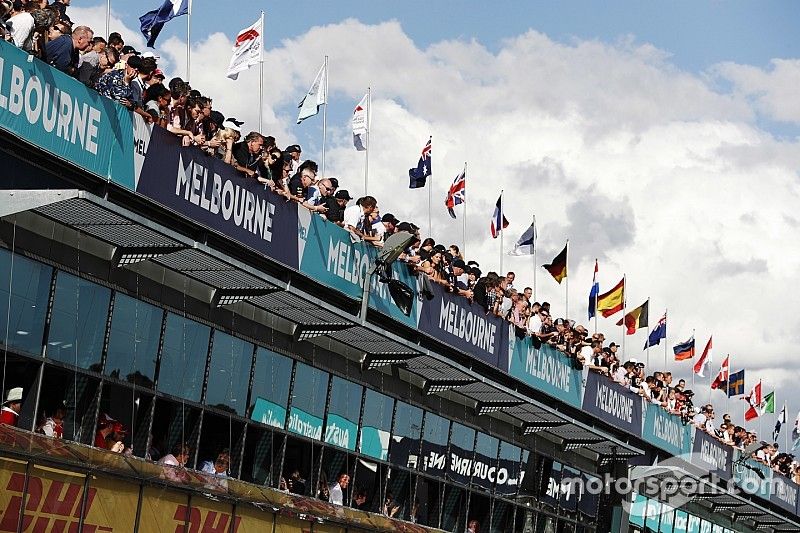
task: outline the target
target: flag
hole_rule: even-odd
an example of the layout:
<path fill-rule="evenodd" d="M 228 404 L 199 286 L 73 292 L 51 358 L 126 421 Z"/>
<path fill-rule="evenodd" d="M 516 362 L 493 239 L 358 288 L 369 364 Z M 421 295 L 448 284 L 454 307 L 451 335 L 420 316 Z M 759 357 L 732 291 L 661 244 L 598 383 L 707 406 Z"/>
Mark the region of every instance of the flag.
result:
<path fill-rule="evenodd" d="M 189 11 L 190 4 L 190 0 L 165 0 L 163 4 L 157 9 L 150 11 L 139 17 L 141 31 L 147 41 L 147 46 L 152 48 L 165 23 L 178 16 L 186 15 Z"/>
<path fill-rule="evenodd" d="M 534 253 L 536 239 L 537 237 L 535 223 L 535 218 L 531 225 L 520 237 L 514 245 L 514 249 L 509 252 L 509 255 L 515 256 L 530 255 Z"/>
<path fill-rule="evenodd" d="M 608 317 L 623 309 L 624 305 L 624 285 L 625 279 L 623 278 L 615 287 L 597 297 L 597 311 L 601 313 L 603 317 Z"/>
<path fill-rule="evenodd" d="M 553 276 L 553 278 L 560 284 L 563 279 L 567 277 L 567 263 L 568 245 L 565 245 L 565 248 L 554 258 L 550 264 L 541 265 Z"/>
<path fill-rule="evenodd" d="M 676 361 L 680 361 L 693 358 L 695 354 L 695 340 L 693 335 L 690 339 L 673 347 L 674 355 Z"/>
<path fill-rule="evenodd" d="M 226 74 L 229 79 L 237 80 L 239 73 L 246 70 L 262 61 L 263 41 L 263 14 L 253 25 L 240 31 L 233 46 L 233 54 Z"/>
<path fill-rule="evenodd" d="M 694 373 L 698 375 L 699 377 L 704 378 L 704 373 L 707 368 L 709 368 L 712 361 L 712 340 L 713 336 L 711 336 L 708 341 L 704 349 L 700 358 L 695 364 L 693 368 Z"/>
<path fill-rule="evenodd" d="M 766 395 L 760 405 L 760 414 L 762 415 L 768 413 L 775 413 L 774 395 L 774 391 Z"/>
<path fill-rule="evenodd" d="M 721 366 L 720 370 L 717 376 L 712 383 L 711 386 L 712 389 L 716 389 L 720 388 L 729 381 L 729 356 L 727 356 L 723 362 Z"/>
<path fill-rule="evenodd" d="M 353 138 L 354 145 L 357 151 L 363 151 L 367 150 L 367 137 L 369 126 L 369 92 L 360 101 L 354 109 L 352 120 Z"/>
<path fill-rule="evenodd" d="M 755 385 L 754 385 L 749 394 L 743 399 L 749 403 L 749 407 L 745 413 L 745 420 L 748 421 L 755 419 L 759 416 L 759 408 L 762 402 L 762 391 L 761 380 Z"/>
<path fill-rule="evenodd" d="M 782 424 L 786 423 L 786 405 L 785 402 L 776 420 L 775 426 L 772 437 L 773 442 L 777 441 L 781 430 Z"/>
<path fill-rule="evenodd" d="M 307 93 L 298 105 L 299 111 L 297 122 L 298 125 L 304 120 L 318 114 L 320 106 L 327 104 L 327 62 L 324 62 Z"/>
<path fill-rule="evenodd" d="M 666 339 L 666 325 L 667 317 L 666 312 L 663 316 L 659 321 L 654 329 L 650 333 L 643 349 L 654 346 L 659 345 L 661 339 Z"/>
<path fill-rule="evenodd" d="M 448 192 L 445 202 L 449 214 L 452 218 L 456 218 L 454 207 L 465 202 L 465 169 L 454 180 Z"/>
<path fill-rule="evenodd" d="M 422 152 L 417 167 L 409 169 L 409 173 L 410 183 L 409 188 L 413 189 L 423 187 L 426 185 L 426 180 L 432 174 L 431 165 L 431 144 L 432 140 L 430 137 Z"/>
<path fill-rule="evenodd" d="M 794 423 L 794 427 L 792 431 L 792 435 L 791 435 L 793 443 L 792 450 L 795 450 L 800 444 L 800 413 L 799 411 Z"/>
<path fill-rule="evenodd" d="M 496 202 L 496 206 L 492 217 L 490 229 L 491 229 L 491 236 L 496 239 L 502 230 L 508 227 L 509 223 L 504 215 L 502 211 L 502 193 Z"/>
<path fill-rule="evenodd" d="M 636 330 L 643 327 L 648 327 L 649 303 L 649 299 L 641 305 L 628 313 L 615 324 L 620 327 L 624 323 L 626 327 L 626 334 L 631 335 L 635 334 Z"/>
<path fill-rule="evenodd" d="M 731 373 L 729 376 L 728 386 L 727 391 L 728 397 L 738 396 L 744 394 L 744 388 L 745 370 L 743 369 L 735 373 Z"/>
<path fill-rule="evenodd" d="M 599 292 L 599 284 L 597 281 L 598 266 L 598 262 L 596 258 L 594 269 L 593 277 L 593 281 L 589 296 L 588 313 L 588 319 L 591 319 L 596 316 L 597 308 L 597 300 Z"/>

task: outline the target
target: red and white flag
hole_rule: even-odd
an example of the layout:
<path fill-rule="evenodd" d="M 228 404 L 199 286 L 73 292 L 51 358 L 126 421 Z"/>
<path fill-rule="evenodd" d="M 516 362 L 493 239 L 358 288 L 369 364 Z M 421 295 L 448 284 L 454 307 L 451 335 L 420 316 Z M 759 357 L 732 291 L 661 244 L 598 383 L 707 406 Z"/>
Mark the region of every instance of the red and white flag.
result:
<path fill-rule="evenodd" d="M 358 103 L 354 110 L 352 120 L 353 140 L 354 146 L 357 151 L 367 151 L 367 137 L 370 125 L 369 123 L 370 105 L 371 96 L 369 91 Z"/>
<path fill-rule="evenodd" d="M 712 360 L 712 335 L 709 339 L 703 351 L 701 356 L 695 364 L 693 368 L 695 374 L 702 378 L 704 377 L 705 370 L 711 366 Z"/>
<path fill-rule="evenodd" d="M 762 397 L 762 385 L 760 380 L 751 390 L 748 396 L 744 398 L 748 403 L 749 407 L 745 413 L 745 420 L 749 421 L 758 417 L 759 415 L 759 408 L 763 400 Z"/>
<path fill-rule="evenodd" d="M 251 26 L 239 32 L 233 47 L 233 55 L 227 71 L 227 77 L 234 80 L 238 79 L 238 74 L 263 61 L 263 38 L 264 16 L 262 12 L 261 17 Z"/>
<path fill-rule="evenodd" d="M 712 389 L 717 389 L 723 387 L 728 382 L 729 378 L 729 356 L 727 356 L 723 362 L 721 366 L 720 370 L 717 376 L 712 383 L 711 386 Z"/>

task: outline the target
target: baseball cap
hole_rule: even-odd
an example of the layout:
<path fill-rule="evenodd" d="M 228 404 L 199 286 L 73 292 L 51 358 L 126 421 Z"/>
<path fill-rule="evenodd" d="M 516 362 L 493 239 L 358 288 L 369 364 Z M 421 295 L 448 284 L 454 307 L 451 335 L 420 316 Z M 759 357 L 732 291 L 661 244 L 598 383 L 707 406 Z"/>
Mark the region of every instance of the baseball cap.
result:
<path fill-rule="evenodd" d="M 288 153 L 292 153 L 294 152 L 301 153 L 302 151 L 300 146 L 295 144 L 296 145 L 291 145 L 287 147 L 284 151 Z"/>
<path fill-rule="evenodd" d="M 334 198 L 340 199 L 351 200 L 352 198 L 347 190 L 343 189 L 338 191 L 334 194 Z"/>

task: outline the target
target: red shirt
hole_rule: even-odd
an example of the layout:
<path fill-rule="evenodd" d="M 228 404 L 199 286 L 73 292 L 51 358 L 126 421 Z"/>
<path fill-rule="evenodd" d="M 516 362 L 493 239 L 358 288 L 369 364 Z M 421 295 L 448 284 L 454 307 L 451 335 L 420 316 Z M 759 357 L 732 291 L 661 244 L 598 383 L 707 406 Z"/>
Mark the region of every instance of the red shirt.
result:
<path fill-rule="evenodd" d="M 107 449 L 107 445 L 105 436 L 104 436 L 100 430 L 98 430 L 95 436 L 94 446 L 98 448 L 105 449 Z"/>
<path fill-rule="evenodd" d="M 14 411 L 7 407 L 3 407 L 0 411 L 0 424 L 4 424 L 12 426 L 16 426 L 17 424 L 19 415 Z"/>

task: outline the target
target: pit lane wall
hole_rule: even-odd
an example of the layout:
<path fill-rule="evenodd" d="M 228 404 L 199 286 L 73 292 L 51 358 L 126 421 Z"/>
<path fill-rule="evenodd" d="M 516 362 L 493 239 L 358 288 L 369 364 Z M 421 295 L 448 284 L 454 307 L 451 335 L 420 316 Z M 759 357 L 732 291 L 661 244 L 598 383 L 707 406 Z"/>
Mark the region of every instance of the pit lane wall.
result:
<path fill-rule="evenodd" d="M 377 255 L 377 249 L 353 238 L 349 232 L 276 195 L 254 180 L 245 180 L 233 168 L 193 147 L 184 147 L 166 130 L 146 124 L 140 117 L 9 44 L 0 41 L 0 127 L 55 156 L 168 208 L 177 216 L 192 220 L 222 235 L 355 300 L 360 300 L 367 270 Z M 533 343 L 530 338 L 518 338 L 507 322 L 487 314 L 478 306 L 435 285 L 428 296 L 421 295 L 416 277 L 402 263 L 394 263 L 391 275 L 415 290 L 410 316 L 404 315 L 392 301 L 387 284 L 372 280 L 370 307 L 402 323 L 497 368 L 556 399 L 586 411 L 617 428 L 675 456 L 696 450 L 707 466 L 728 479 L 732 474 L 731 450 L 703 434 L 698 437 L 692 427 L 600 375 L 576 368 L 568 357 L 549 346 Z M 779 506 L 797 508 L 797 485 L 787 479 Z"/>

